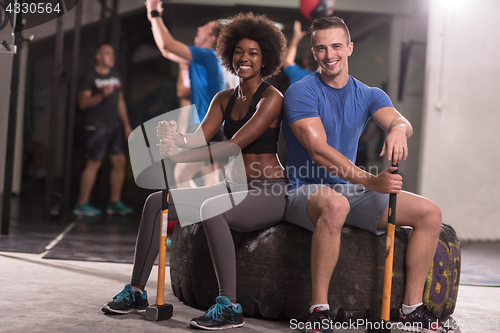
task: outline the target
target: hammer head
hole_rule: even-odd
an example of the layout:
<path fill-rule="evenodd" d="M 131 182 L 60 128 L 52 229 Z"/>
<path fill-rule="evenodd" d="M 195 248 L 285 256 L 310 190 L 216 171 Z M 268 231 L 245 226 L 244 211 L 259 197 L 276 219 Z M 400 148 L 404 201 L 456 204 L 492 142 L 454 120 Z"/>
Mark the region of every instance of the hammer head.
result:
<path fill-rule="evenodd" d="M 147 307 L 146 310 L 146 319 L 152 321 L 158 321 L 167 320 L 171 318 L 173 314 L 173 306 L 170 304 L 166 304 L 162 305 L 152 305 Z"/>

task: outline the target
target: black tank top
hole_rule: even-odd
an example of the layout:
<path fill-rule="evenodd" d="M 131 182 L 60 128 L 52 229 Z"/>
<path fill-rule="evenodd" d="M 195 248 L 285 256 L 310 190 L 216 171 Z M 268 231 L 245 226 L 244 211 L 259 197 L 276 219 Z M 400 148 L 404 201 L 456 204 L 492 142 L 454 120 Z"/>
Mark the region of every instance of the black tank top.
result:
<path fill-rule="evenodd" d="M 257 105 L 260 100 L 263 93 L 270 85 L 270 84 L 264 81 L 259 87 L 253 96 L 247 112 L 243 118 L 239 120 L 235 120 L 231 118 L 231 112 L 238 92 L 239 86 L 235 88 L 233 93 L 230 98 L 226 107 L 224 118 L 225 122 L 224 127 L 224 134 L 227 139 L 231 139 L 236 132 L 252 117 L 256 110 Z M 280 127 L 275 128 L 267 128 L 265 132 L 257 139 L 242 150 L 242 153 L 259 154 L 276 154 L 278 151 L 278 143 L 280 131 Z"/>

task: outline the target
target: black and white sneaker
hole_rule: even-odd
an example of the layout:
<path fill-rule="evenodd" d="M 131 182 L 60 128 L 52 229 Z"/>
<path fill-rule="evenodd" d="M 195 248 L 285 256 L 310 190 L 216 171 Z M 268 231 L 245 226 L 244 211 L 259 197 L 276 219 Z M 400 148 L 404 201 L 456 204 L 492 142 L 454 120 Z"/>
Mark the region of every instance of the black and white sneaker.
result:
<path fill-rule="evenodd" d="M 333 333 L 332 323 L 333 321 L 329 314 L 329 310 L 320 306 L 314 308 L 313 312 L 308 315 L 307 320 L 305 324 L 305 333 Z"/>
<path fill-rule="evenodd" d="M 147 293 L 145 290 L 143 293 L 137 292 L 132 290 L 132 284 L 126 284 L 124 289 L 119 293 L 113 297 L 113 301 L 104 304 L 101 310 L 106 313 L 127 314 L 133 312 L 145 312 L 148 305 Z"/>
<path fill-rule="evenodd" d="M 433 333 L 452 333 L 453 331 L 449 328 L 445 327 L 432 312 L 428 306 L 422 305 L 415 310 L 408 314 L 404 314 L 401 307 L 399 308 L 398 315 L 398 321 L 404 325 L 397 325 L 404 331 L 414 332 Z"/>
<path fill-rule="evenodd" d="M 241 305 L 237 303 L 237 307 L 234 307 L 229 299 L 223 295 L 216 298 L 216 303 L 202 316 L 195 318 L 190 321 L 190 326 L 206 330 L 219 330 L 240 327 L 244 325 L 244 322 Z"/>

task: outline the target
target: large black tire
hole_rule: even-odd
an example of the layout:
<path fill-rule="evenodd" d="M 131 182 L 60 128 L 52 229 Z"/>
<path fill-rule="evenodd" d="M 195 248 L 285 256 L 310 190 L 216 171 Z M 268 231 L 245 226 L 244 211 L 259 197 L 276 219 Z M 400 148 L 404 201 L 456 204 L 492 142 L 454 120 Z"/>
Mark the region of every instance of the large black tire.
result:
<path fill-rule="evenodd" d="M 242 305 L 245 317 L 260 316 L 267 318 L 284 318 L 305 320 L 311 298 L 310 251 L 312 233 L 302 228 L 284 222 L 272 227 L 249 233 L 232 232 L 235 244 L 237 263 L 237 286 L 238 302 Z M 329 295 L 330 313 L 338 320 L 343 320 L 378 317 L 381 310 L 385 244 L 385 235 L 377 236 L 358 228 L 343 227 L 339 259 L 330 284 Z M 218 295 L 218 287 L 202 225 L 196 224 L 182 228 L 177 225 L 172 236 L 170 259 L 171 282 L 173 291 L 179 300 L 189 305 L 203 309 L 209 309 Z M 460 251 L 456 235 L 450 226 L 443 225 L 441 232 L 440 241 L 433 266 L 430 271 L 424 297 L 438 317 L 449 315 L 453 312 L 456 301 L 456 292 L 460 270 Z M 391 313 L 394 318 L 397 307 L 402 303 L 405 285 L 405 250 L 412 229 L 397 228 L 396 232 L 391 305 Z M 445 285 L 435 281 L 448 281 Z M 439 265 L 447 260 L 448 265 Z"/>

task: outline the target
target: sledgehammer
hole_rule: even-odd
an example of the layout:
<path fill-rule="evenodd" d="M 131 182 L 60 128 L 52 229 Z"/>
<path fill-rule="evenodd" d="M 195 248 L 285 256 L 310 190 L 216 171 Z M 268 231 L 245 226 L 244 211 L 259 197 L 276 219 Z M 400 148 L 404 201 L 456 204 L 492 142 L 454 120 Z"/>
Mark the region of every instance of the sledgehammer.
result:
<path fill-rule="evenodd" d="M 159 248 L 159 255 L 158 274 L 157 289 L 156 304 L 146 307 L 146 319 L 152 321 L 158 321 L 167 320 L 171 318 L 173 314 L 173 306 L 170 304 L 165 304 L 164 301 L 165 274 L 167 241 L 168 213 L 168 203 L 169 197 L 168 190 L 169 192 L 164 160 L 161 160 L 165 181 L 166 189 L 162 190 L 162 203 L 161 226 L 161 230 Z"/>
<path fill-rule="evenodd" d="M 367 329 L 368 333 L 390 333 L 392 325 L 390 321 L 390 305 L 392 281 L 394 248 L 395 226 L 396 204 L 397 193 L 391 193 L 389 198 L 388 219 L 386 238 L 385 263 L 384 272 L 383 289 L 382 310 L 380 319 L 369 319 L 367 323 Z M 392 172 L 394 174 L 398 174 L 399 164 L 394 164 L 393 167 L 398 167 L 398 169 Z"/>

